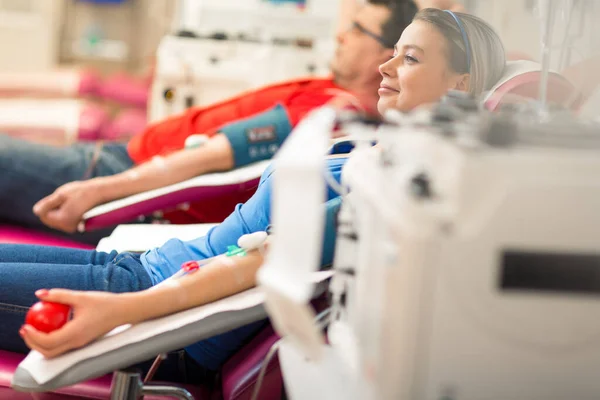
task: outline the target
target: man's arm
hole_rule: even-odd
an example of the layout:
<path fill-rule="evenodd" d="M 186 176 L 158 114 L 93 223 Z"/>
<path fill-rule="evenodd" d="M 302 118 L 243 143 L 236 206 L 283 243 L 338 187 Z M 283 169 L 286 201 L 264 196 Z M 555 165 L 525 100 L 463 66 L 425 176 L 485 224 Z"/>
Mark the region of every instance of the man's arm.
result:
<path fill-rule="evenodd" d="M 211 172 L 230 170 L 234 167 L 234 153 L 230 142 L 224 134 L 217 134 L 207 141 L 203 146 L 179 151 L 164 157 L 157 157 L 151 161 L 134 167 L 127 171 L 111 176 L 95 178 L 89 181 L 93 184 L 91 189 L 97 192 L 97 200 L 99 204 L 135 194 L 169 185 L 190 179 L 196 176 Z"/>
<path fill-rule="evenodd" d="M 156 157 L 152 160 L 117 175 L 96 178 L 86 181 L 68 183 L 37 203 L 33 210 L 43 223 L 53 228 L 68 232 L 74 232 L 84 213 L 95 206 L 109 201 L 183 181 L 208 172 L 223 171 L 258 161 L 271 158 L 292 131 L 292 126 L 285 107 L 278 105 L 276 107 L 248 118 L 222 126 L 217 134 L 200 147 L 182 150 L 164 157 Z"/>
<path fill-rule="evenodd" d="M 77 181 L 68 183 L 60 187 L 52 194 L 42 199 L 34 205 L 33 211 L 40 219 L 47 226 L 70 233 L 75 232 L 84 213 L 97 205 L 117 199 L 183 181 L 207 172 L 227 170 L 233 167 L 233 150 L 229 141 L 223 134 L 217 134 L 201 147 L 179 151 L 165 157 L 160 157 L 121 173 L 111 176 L 94 178 L 86 181 Z"/>

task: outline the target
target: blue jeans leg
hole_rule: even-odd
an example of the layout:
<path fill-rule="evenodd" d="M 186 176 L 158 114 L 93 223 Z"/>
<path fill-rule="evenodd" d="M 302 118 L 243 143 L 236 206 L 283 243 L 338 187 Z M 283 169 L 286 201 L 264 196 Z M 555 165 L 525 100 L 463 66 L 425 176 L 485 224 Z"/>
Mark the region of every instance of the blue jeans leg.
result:
<path fill-rule="evenodd" d="M 141 263 L 138 255 L 127 253 L 118 254 L 114 251 L 109 254 L 100 252 L 62 248 L 24 245 L 0 245 L 0 298 L 0 349 L 19 352 L 26 352 L 27 348 L 18 334 L 19 327 L 23 325 L 26 312 L 31 305 L 36 302 L 35 291 L 42 288 L 65 288 L 75 290 L 84 290 L 105 291 L 117 293 L 138 291 L 146 289 L 152 286 L 151 278 Z"/>
<path fill-rule="evenodd" d="M 52 193 L 59 187 L 68 182 L 100 176 L 105 176 L 117 174 L 131 168 L 134 164 L 127 152 L 125 144 L 109 144 L 81 143 L 66 147 L 56 147 L 32 143 L 5 135 L 0 134 L 0 220 L 37 228 L 44 227 L 32 211 L 33 205 L 42 198 Z M 97 160 L 93 160 L 97 152 Z"/>

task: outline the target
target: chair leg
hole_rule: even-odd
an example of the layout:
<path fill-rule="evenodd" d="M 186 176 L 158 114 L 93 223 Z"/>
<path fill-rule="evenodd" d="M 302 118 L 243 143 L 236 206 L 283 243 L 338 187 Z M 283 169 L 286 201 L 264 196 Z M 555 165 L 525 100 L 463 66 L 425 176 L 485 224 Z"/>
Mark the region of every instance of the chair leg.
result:
<path fill-rule="evenodd" d="M 194 400 L 194 397 L 186 390 L 182 388 L 174 387 L 159 385 L 154 385 L 150 386 L 145 384 L 142 391 L 142 395 L 148 395 L 169 396 L 177 398 L 183 400 Z"/>
<path fill-rule="evenodd" d="M 139 372 L 125 371 L 116 371 L 113 375 L 111 386 L 111 400 L 139 400 L 142 396 L 143 384 L 141 379 L 141 375 Z"/>
<path fill-rule="evenodd" d="M 111 386 L 111 400 L 138 400 L 142 399 L 144 395 L 156 395 L 169 396 L 184 400 L 194 400 L 194 398 L 187 390 L 180 388 L 161 385 L 143 385 L 140 372 L 130 371 L 118 371 L 113 374 L 113 378 Z"/>

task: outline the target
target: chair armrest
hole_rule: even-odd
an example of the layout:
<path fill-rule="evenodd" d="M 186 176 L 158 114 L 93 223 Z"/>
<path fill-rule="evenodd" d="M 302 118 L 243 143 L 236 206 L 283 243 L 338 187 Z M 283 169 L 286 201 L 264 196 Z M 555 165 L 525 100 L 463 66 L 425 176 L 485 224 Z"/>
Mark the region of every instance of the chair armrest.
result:
<path fill-rule="evenodd" d="M 196 342 L 267 317 L 263 304 L 263 295 L 256 288 L 213 303 L 151 321 L 132 326 L 117 334 L 107 336 L 83 348 L 73 351 L 54 359 L 46 360 L 38 352 L 31 352 L 19 366 L 15 372 L 11 385 L 16 391 L 35 392 L 51 391 L 62 387 L 69 386 L 149 359 L 161 353 L 181 348 Z"/>
<path fill-rule="evenodd" d="M 209 199 L 218 196 L 237 193 L 251 187 L 256 186 L 262 174 L 270 163 L 269 161 L 263 161 L 230 171 L 202 175 L 180 183 L 134 195 L 98 206 L 84 214 L 83 230 L 88 231 L 111 226 L 134 220 L 142 216 L 146 216 L 156 212 L 175 208 L 182 204 L 190 202 Z"/>
<path fill-rule="evenodd" d="M 267 317 L 264 307 L 264 294 L 260 288 L 254 288 L 221 300 L 164 317 L 120 329 L 85 347 L 68 353 L 51 360 L 44 359 L 39 353 L 32 351 L 18 367 L 12 379 L 12 386 L 15 390 L 27 392 L 40 392 L 53 390 L 89 379 L 94 378 L 148 359 L 160 353 L 171 351 Z M 314 275 L 315 282 L 323 282 L 331 276 L 332 272 L 319 272 Z"/>

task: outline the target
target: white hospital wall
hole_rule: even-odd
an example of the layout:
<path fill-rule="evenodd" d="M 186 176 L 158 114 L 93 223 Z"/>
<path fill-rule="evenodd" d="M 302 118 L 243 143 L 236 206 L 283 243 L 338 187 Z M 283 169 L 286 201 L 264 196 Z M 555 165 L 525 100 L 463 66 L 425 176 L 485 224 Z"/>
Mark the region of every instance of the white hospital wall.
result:
<path fill-rule="evenodd" d="M 148 64 L 150 58 L 154 57 L 158 44 L 163 36 L 169 31 L 173 18 L 175 0 L 130 0 L 118 5 L 103 4 L 98 5 L 74 0 L 66 0 L 65 19 L 61 41 L 61 62 L 72 64 L 82 63 L 103 64 L 98 67 L 135 70 Z M 92 29 L 99 29 L 100 41 L 92 51 L 86 46 L 86 38 Z"/>
<path fill-rule="evenodd" d="M 537 59 L 540 52 L 539 47 L 539 23 L 532 14 L 531 10 L 527 8 L 527 1 L 523 0 L 480 0 L 468 2 L 469 11 L 474 13 L 488 22 L 493 26 L 500 35 L 506 47 L 507 51 L 517 51 L 525 53 Z"/>
<path fill-rule="evenodd" d="M 153 57 L 159 42 L 163 35 L 170 29 L 174 8 L 175 0 L 131 0 L 121 5 L 96 5 L 75 0 L 0 0 L 0 72 L 38 72 L 53 69 L 61 65 L 85 64 L 97 66 L 104 70 L 105 65 L 100 63 L 107 61 L 113 63 L 106 70 L 130 69 L 136 70 L 148 64 L 149 58 Z M 76 42 L 84 37 L 89 28 L 95 26 L 99 26 L 107 38 L 115 42 L 122 42 L 128 47 L 124 57 L 110 60 L 77 52 Z"/>
<path fill-rule="evenodd" d="M 558 72 L 564 73 L 575 87 L 579 89 L 585 96 L 597 92 L 585 101 L 580 111 L 582 115 L 589 117 L 600 115 L 600 94 L 598 90 L 600 79 L 600 72 L 595 65 L 600 65 L 600 31 L 596 28 L 600 19 L 600 0 L 549 0 L 557 9 L 556 19 L 552 34 L 553 45 L 559 47 L 563 45 L 565 38 L 576 36 L 573 40 L 570 52 L 563 53 L 564 49 L 554 48 L 550 53 L 550 68 Z M 491 23 L 500 35 L 509 54 L 521 53 L 536 61 L 541 62 L 541 23 L 537 0 L 472 0 L 467 2 L 470 11 Z M 582 67 L 582 61 L 589 65 Z M 572 21 L 568 27 L 569 16 Z"/>
<path fill-rule="evenodd" d="M 58 60 L 59 33 L 60 27 L 60 13 L 64 0 L 0 0 L 0 50 L 0 72 L 33 71 L 42 71 L 54 67 Z"/>
<path fill-rule="evenodd" d="M 538 62 L 541 58 L 541 23 L 536 0 L 467 0 L 466 4 L 470 11 L 488 21 L 497 31 L 500 35 L 508 52 L 518 52 L 526 54 Z M 589 57 L 598 52 L 598 40 L 599 34 L 595 25 L 600 19 L 600 1 L 592 0 L 571 1 L 567 0 L 550 0 L 557 8 L 556 22 L 553 28 L 553 45 L 560 45 L 565 38 L 567 30 L 567 22 L 570 12 L 573 18 L 569 30 L 573 35 L 581 28 L 581 35 L 574 43 L 575 50 L 568 65 Z M 555 69 L 562 69 L 560 63 L 560 51 L 554 49 L 551 54 L 551 66 Z"/>

